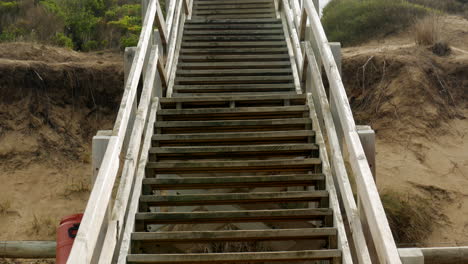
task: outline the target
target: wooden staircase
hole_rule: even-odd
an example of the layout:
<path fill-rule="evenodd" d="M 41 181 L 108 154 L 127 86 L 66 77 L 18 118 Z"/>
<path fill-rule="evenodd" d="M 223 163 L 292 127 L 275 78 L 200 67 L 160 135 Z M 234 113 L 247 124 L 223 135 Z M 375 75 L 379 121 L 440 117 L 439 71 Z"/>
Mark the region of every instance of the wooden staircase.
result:
<path fill-rule="evenodd" d="M 131 248 L 126 263 L 335 263 L 341 263 L 341 253 L 334 217 L 335 211 L 330 205 L 326 176 L 322 172 L 322 163 L 314 129 L 306 96 L 297 93 L 298 87 L 281 21 L 276 18 L 273 0 L 194 0 L 192 19 L 185 24 L 172 98 L 161 98 L 153 135 L 138 211 L 135 216 L 135 229 L 131 237 Z"/>

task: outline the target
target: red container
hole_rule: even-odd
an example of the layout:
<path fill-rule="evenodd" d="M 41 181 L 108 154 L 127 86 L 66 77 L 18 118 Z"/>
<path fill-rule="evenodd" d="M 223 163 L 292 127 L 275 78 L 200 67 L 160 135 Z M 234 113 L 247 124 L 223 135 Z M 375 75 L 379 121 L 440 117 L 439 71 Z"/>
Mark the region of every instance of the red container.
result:
<path fill-rule="evenodd" d="M 62 219 L 59 226 L 57 230 L 57 234 L 56 259 L 56 264 L 66 264 L 68 258 L 72 248 L 74 240 L 78 231 L 79 226 L 82 220 L 83 214 L 73 214 L 75 215 L 70 215 L 63 218 Z"/>

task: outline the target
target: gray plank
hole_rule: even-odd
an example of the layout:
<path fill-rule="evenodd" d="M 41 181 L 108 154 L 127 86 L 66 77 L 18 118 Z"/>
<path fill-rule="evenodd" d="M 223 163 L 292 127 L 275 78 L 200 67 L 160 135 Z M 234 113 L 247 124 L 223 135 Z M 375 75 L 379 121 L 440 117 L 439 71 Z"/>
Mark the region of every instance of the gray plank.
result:
<path fill-rule="evenodd" d="M 281 221 L 285 222 L 294 221 L 301 221 L 322 220 L 333 215 L 333 210 L 328 208 L 315 208 L 311 209 L 296 209 L 274 210 L 249 210 L 227 211 L 206 211 L 184 212 L 154 212 L 136 213 L 136 221 L 143 221 L 147 224 L 169 224 L 200 223 L 219 223 L 242 222 L 274 222 Z"/>
<path fill-rule="evenodd" d="M 281 261 L 298 261 L 311 260 L 334 259 L 341 257 L 341 250 L 306 250 L 304 251 L 288 251 L 266 252 L 250 252 L 228 253 L 210 253 L 188 254 L 129 254 L 127 259 L 129 263 L 161 263 L 169 264 L 182 263 L 233 263 L 242 262 Z M 340 263 L 338 259 L 335 263 Z"/>
<path fill-rule="evenodd" d="M 198 102 L 196 103 L 205 102 L 229 101 L 244 102 L 252 101 L 255 102 L 259 102 L 263 100 L 267 101 L 270 100 L 305 100 L 305 95 L 297 94 L 292 94 L 285 96 L 270 95 L 244 96 L 221 96 L 210 98 L 206 98 L 200 99 L 187 97 L 173 98 L 165 98 L 167 97 L 160 98 L 160 104 L 171 103 L 179 103 Z"/>
<path fill-rule="evenodd" d="M 176 147 L 156 147 L 150 148 L 149 153 L 154 154 L 172 154 L 205 153 L 213 153 L 220 152 L 224 153 L 235 152 L 271 152 L 296 151 L 301 150 L 305 151 L 312 150 L 317 150 L 318 148 L 316 144 L 277 144 L 275 145 L 243 145 L 237 146 L 233 145 L 227 146 L 198 146 Z"/>
<path fill-rule="evenodd" d="M 296 174 L 298 175 L 262 176 L 242 176 L 220 177 L 198 177 L 176 178 L 146 178 L 143 180 L 143 184 L 152 186 L 153 189 L 167 190 L 180 189 L 196 189 L 203 188 L 210 189 L 234 187 L 274 187 L 279 186 L 283 187 L 290 186 L 299 186 L 314 185 L 321 181 L 325 180 L 324 174 Z"/>
<path fill-rule="evenodd" d="M 303 192 L 297 191 L 295 192 L 273 192 L 251 193 L 238 193 L 216 194 L 199 194 L 165 195 L 164 196 L 158 195 L 142 195 L 140 198 L 140 202 L 151 206 L 175 206 L 198 205 L 210 205 L 233 204 L 270 203 L 280 203 L 306 201 L 319 201 L 328 197 L 328 191 L 311 191 Z"/>
<path fill-rule="evenodd" d="M 188 109 L 162 109 L 158 111 L 158 116 L 175 115 L 187 115 L 210 114 L 240 114 L 238 113 L 246 114 L 250 113 L 254 114 L 259 113 L 278 113 L 278 114 L 286 112 L 300 112 L 309 110 L 307 106 L 303 105 L 297 106 L 288 106 L 266 107 L 248 107 L 226 108 L 210 108 Z"/>
<path fill-rule="evenodd" d="M 155 122 L 155 127 L 161 128 L 178 127 L 217 127 L 240 126 L 266 126 L 283 125 L 306 124 L 311 124 L 311 120 L 308 118 L 292 118 L 288 119 L 279 119 L 257 120 L 239 120 L 217 121 L 163 121 Z"/>
<path fill-rule="evenodd" d="M 195 242 L 199 243 L 204 242 L 227 241 L 237 241 L 274 240 L 316 239 L 323 239 L 332 236 L 336 236 L 337 230 L 334 228 L 303 228 L 301 229 L 276 229 L 254 230 L 236 230 L 214 231 L 183 231 L 161 232 L 134 232 L 132 235 L 132 240 L 143 241 L 149 241 L 157 243 L 165 243 L 169 242 L 176 243 L 191 243 Z"/>

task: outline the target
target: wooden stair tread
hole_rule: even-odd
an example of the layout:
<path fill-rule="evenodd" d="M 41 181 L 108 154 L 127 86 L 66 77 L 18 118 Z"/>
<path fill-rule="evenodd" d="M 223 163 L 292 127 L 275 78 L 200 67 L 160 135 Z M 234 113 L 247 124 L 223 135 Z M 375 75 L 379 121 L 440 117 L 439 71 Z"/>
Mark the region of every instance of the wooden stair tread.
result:
<path fill-rule="evenodd" d="M 189 36 L 198 36 L 203 35 L 201 36 L 210 35 L 221 35 L 219 36 L 230 35 L 234 36 L 241 35 L 247 35 L 251 34 L 260 35 L 283 34 L 283 31 L 279 29 L 253 29 L 231 30 L 217 30 L 215 29 L 205 30 L 185 29 L 184 34 L 184 35 Z"/>
<path fill-rule="evenodd" d="M 231 30 L 235 29 L 239 30 L 246 29 L 281 29 L 283 28 L 281 24 L 228 24 L 194 24 L 186 23 L 185 25 L 185 29 L 203 30 L 222 29 L 226 29 Z"/>
<path fill-rule="evenodd" d="M 309 130 L 301 130 L 297 131 L 292 131 L 270 132 L 242 132 L 228 133 L 224 133 L 188 134 L 159 134 L 153 135 L 152 139 L 160 141 L 167 140 L 177 140 L 181 141 L 192 140 L 213 140 L 224 139 L 228 140 L 245 139 L 260 139 L 271 138 L 296 137 L 305 137 L 314 136 L 316 132 Z"/>
<path fill-rule="evenodd" d="M 199 55 L 223 55 L 246 54 L 287 54 L 287 49 L 284 47 L 260 48 L 244 48 L 240 47 L 235 49 L 223 48 L 218 48 L 207 48 L 203 49 L 195 48 L 185 48 L 181 49 L 180 54 L 186 55 L 190 55 L 194 54 Z M 291 70 L 290 68 L 285 70 Z"/>
<path fill-rule="evenodd" d="M 243 41 L 245 42 L 237 41 L 205 41 L 203 42 L 199 41 L 183 42 L 181 45 L 182 48 L 191 47 L 205 48 L 206 47 L 210 48 L 215 47 L 229 48 L 240 47 L 286 47 L 286 42 L 283 40 L 278 40 L 274 41 Z"/>
<path fill-rule="evenodd" d="M 291 186 L 312 185 L 319 181 L 324 181 L 325 179 L 324 174 L 300 174 L 296 175 L 264 176 L 246 176 L 224 177 L 198 177 L 176 178 L 146 178 L 142 181 L 144 185 L 150 185 L 155 189 L 163 190 L 164 189 L 195 189 L 208 188 L 212 189 L 216 188 L 233 187 L 256 187 L 287 186 Z"/>
<path fill-rule="evenodd" d="M 278 145 L 243 145 L 237 146 L 233 145 L 227 146 L 207 146 L 199 147 L 201 146 L 175 147 L 154 147 L 150 149 L 149 153 L 155 154 L 174 153 L 197 153 L 230 152 L 264 152 L 286 151 L 303 150 L 315 150 L 319 147 L 315 144 L 280 144 Z"/>
<path fill-rule="evenodd" d="M 315 208 L 311 209 L 290 209 L 268 210 L 248 210 L 226 211 L 205 211 L 183 212 L 140 212 L 136 214 L 136 221 L 143 221 L 147 224 L 171 224 L 194 223 L 215 223 L 238 222 L 271 222 L 282 221 L 286 222 L 293 221 L 303 221 L 322 220 L 333 215 L 333 210 L 328 208 Z"/>
<path fill-rule="evenodd" d="M 298 191 L 294 192 L 272 192 L 250 193 L 204 194 L 193 194 L 171 195 L 142 195 L 140 198 L 140 203 L 144 203 L 153 206 L 170 206 L 193 205 L 231 204 L 258 203 L 279 203 L 303 201 L 318 201 L 328 197 L 328 191 L 311 191 L 303 192 Z"/>
<path fill-rule="evenodd" d="M 174 90 L 182 90 L 180 91 L 186 90 L 188 91 L 198 89 L 196 90 L 200 90 L 207 89 L 205 90 L 214 89 L 226 90 L 233 89 L 264 89 L 285 88 L 289 88 L 293 89 L 294 88 L 294 84 L 287 84 L 289 83 L 281 84 L 276 84 L 272 83 L 274 84 L 225 84 L 221 85 L 215 84 L 207 85 L 209 84 L 203 85 L 174 85 Z"/>
<path fill-rule="evenodd" d="M 286 75 L 264 76 L 257 76 L 226 76 L 222 77 L 212 76 L 196 76 L 182 77 L 180 76 L 176 78 L 176 82 L 181 83 L 223 83 L 230 82 L 243 83 L 260 82 L 264 83 L 273 82 L 292 82 L 293 80 L 292 75 Z"/>
<path fill-rule="evenodd" d="M 224 96 L 228 96 L 233 94 L 236 95 L 246 95 L 244 96 L 252 95 L 262 95 L 266 93 L 262 92 L 255 92 L 242 91 L 238 92 L 233 92 L 227 93 L 229 92 L 219 93 L 208 93 L 210 92 L 205 93 L 201 92 L 202 93 L 175 93 L 173 94 L 174 98 L 181 97 L 189 96 L 197 98 L 202 97 L 218 96 L 219 95 Z M 290 91 L 281 91 L 269 92 L 269 94 L 280 95 L 296 94 L 294 93 L 296 92 L 292 90 Z"/>
<path fill-rule="evenodd" d="M 260 102 L 266 100 L 303 100 L 305 103 L 305 95 L 295 94 L 288 95 L 284 96 L 271 95 L 265 95 L 250 96 L 238 96 L 234 95 L 230 96 L 221 96 L 201 99 L 189 97 L 169 98 L 164 97 L 159 99 L 161 104 L 170 103 L 177 103 L 194 102 L 198 103 L 202 101 L 207 102 L 227 101 L 228 102 L 233 101 L 238 102 L 253 101 Z"/>
<path fill-rule="evenodd" d="M 259 9 L 267 9 L 274 8 L 274 4 L 272 3 L 265 2 L 261 2 L 259 3 L 228 3 L 223 5 L 215 4 L 204 4 L 194 3 L 193 7 L 193 11 L 195 12 L 203 10 L 216 10 L 220 8 L 220 7 L 224 10 L 238 10 Z"/>
<path fill-rule="evenodd" d="M 241 15 L 258 14 L 262 14 L 273 15 L 274 11 L 274 6 L 269 5 L 271 6 L 264 8 L 239 9 L 225 9 L 221 10 L 217 9 L 205 10 L 199 10 L 195 9 L 193 13 L 197 16 L 219 15 L 230 14 Z"/>
<path fill-rule="evenodd" d="M 155 127 L 161 128 L 180 127 L 219 127 L 242 126 L 257 126 L 255 127 L 264 126 L 284 125 L 303 124 L 311 124 L 311 120 L 308 118 L 292 118 L 288 119 L 283 119 L 251 120 L 233 120 L 211 121 L 161 121 L 155 123 Z"/>
<path fill-rule="evenodd" d="M 258 18 L 262 19 L 267 18 L 274 18 L 275 16 L 276 15 L 272 12 L 268 12 L 270 13 L 260 14 L 234 14 L 230 15 L 226 14 L 227 15 L 213 15 L 195 16 L 191 17 L 196 19 L 199 18 L 200 18 L 212 20 L 217 19 L 247 19 Z"/>
<path fill-rule="evenodd" d="M 286 112 L 301 112 L 308 111 L 308 107 L 304 105 L 305 106 L 289 106 L 267 107 L 249 107 L 227 108 L 210 108 L 188 109 L 163 109 L 159 110 L 157 114 L 160 116 L 173 115 L 185 115 L 214 114 L 238 114 L 240 113 L 245 114 L 268 113 L 278 113 L 278 114 Z"/>
<path fill-rule="evenodd" d="M 265 69 L 286 68 L 291 66 L 290 61 L 273 61 L 269 62 L 261 61 L 256 62 L 238 62 L 234 63 L 230 62 L 182 62 L 178 65 L 179 69 Z"/>
<path fill-rule="evenodd" d="M 267 261 L 294 261 L 315 260 L 339 258 L 341 257 L 341 250 L 323 249 L 325 250 L 284 251 L 266 252 L 248 252 L 226 253 L 208 253 L 186 254 L 129 254 L 127 260 L 131 263 L 159 263 L 157 264 L 168 263 L 229 263 L 244 262 L 248 261 L 252 262 Z"/>
<path fill-rule="evenodd" d="M 309 171 L 314 170 L 315 166 L 321 165 L 321 160 L 318 158 L 308 158 L 304 159 L 287 159 L 265 160 L 240 160 L 236 161 L 226 160 L 216 160 L 210 161 L 202 160 L 193 160 L 169 162 L 170 161 L 152 162 L 148 162 L 146 166 L 147 170 L 154 170 L 158 173 L 178 173 L 182 174 L 189 173 L 225 172 L 239 172 L 262 171 Z"/>
<path fill-rule="evenodd" d="M 251 3 L 252 4 L 259 4 L 261 3 L 272 4 L 274 3 L 270 0 L 226 0 L 224 1 L 194 1 L 194 4 L 199 5 L 214 5 L 224 3 L 232 3 L 247 4 Z"/>
<path fill-rule="evenodd" d="M 242 36 L 244 35 L 236 36 L 196 36 L 197 35 L 191 36 L 184 36 L 183 41 L 183 43 L 198 42 L 211 42 L 215 41 L 220 42 L 256 42 L 260 42 L 265 41 L 263 42 L 272 41 L 284 41 L 285 39 L 284 35 L 282 34 L 277 34 L 275 35 L 269 35 L 265 36 L 261 35 L 248 35 Z"/>
<path fill-rule="evenodd" d="M 278 240 L 301 239 L 309 239 L 326 238 L 332 236 L 336 236 L 337 232 L 336 228 L 303 228 L 299 229 L 276 229 L 254 230 L 234 230 L 212 231 L 183 231 L 161 232 L 136 232 L 132 234 L 132 240 L 145 241 L 150 241 L 158 243 L 171 242 L 183 242 L 187 243 L 194 242 L 232 241 L 244 241 L 267 240 Z"/>
<path fill-rule="evenodd" d="M 198 77 L 202 75 L 216 76 L 217 75 L 226 76 L 233 75 L 238 76 L 243 75 L 250 76 L 259 75 L 263 75 L 276 74 L 274 75 L 282 74 L 289 75 L 293 74 L 291 69 L 239 69 L 235 70 L 223 69 L 214 69 L 212 70 L 178 70 L 177 73 L 178 76 L 191 77 Z"/>

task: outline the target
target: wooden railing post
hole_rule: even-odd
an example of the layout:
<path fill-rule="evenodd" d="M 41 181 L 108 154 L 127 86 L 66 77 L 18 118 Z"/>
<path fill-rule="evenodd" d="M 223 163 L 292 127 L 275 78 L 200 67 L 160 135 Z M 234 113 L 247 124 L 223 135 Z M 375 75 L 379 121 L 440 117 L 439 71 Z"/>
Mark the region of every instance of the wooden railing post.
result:
<path fill-rule="evenodd" d="M 398 250 L 399 252 L 400 257 L 402 261 L 402 264 L 424 264 L 424 256 L 420 248 L 402 248 Z"/>
<path fill-rule="evenodd" d="M 369 126 L 365 125 L 359 125 L 355 127 L 357 127 L 357 131 L 359 135 L 365 154 L 373 175 L 374 179 L 375 183 L 376 181 L 376 146 L 375 148 L 376 143 L 376 139 L 374 130 Z"/>
<path fill-rule="evenodd" d="M 102 163 L 109 141 L 110 138 L 112 134 L 112 130 L 99 130 L 92 140 L 92 169 L 91 182 L 91 186 L 93 186 L 98 173 Z"/>

